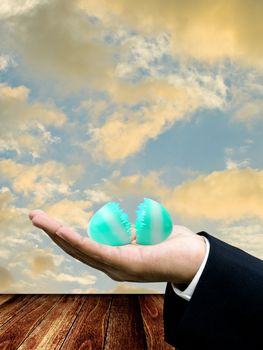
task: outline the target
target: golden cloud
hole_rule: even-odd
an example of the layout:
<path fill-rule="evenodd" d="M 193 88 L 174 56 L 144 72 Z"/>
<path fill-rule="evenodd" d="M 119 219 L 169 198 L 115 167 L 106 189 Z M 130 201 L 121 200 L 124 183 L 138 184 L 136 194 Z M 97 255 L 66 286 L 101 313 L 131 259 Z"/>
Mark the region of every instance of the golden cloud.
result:
<path fill-rule="evenodd" d="M 263 221 L 259 219 L 257 220 L 253 220 L 249 220 L 238 222 L 228 225 L 224 223 L 218 227 L 216 230 L 218 238 L 228 243 L 238 247 L 255 256 L 263 260 L 263 237 L 262 233 L 263 227 Z"/>
<path fill-rule="evenodd" d="M 11 87 L 5 84 L 0 84 L 0 107 L 1 113 L 0 150 L 14 150 L 19 154 L 23 151 L 27 151 L 34 155 L 42 152 L 46 141 L 51 141 L 52 138 L 48 140 L 47 139 L 41 130 L 46 126 L 51 126 L 60 127 L 66 122 L 66 116 L 55 107 L 51 105 L 47 105 L 37 102 L 28 102 L 28 96 L 30 91 L 26 86 Z M 42 135 L 41 137 L 32 134 L 32 130 L 39 130 Z"/>
<path fill-rule="evenodd" d="M 228 1 L 215 2 L 207 0 L 201 0 L 197 1 L 193 0 L 184 1 L 178 0 L 171 1 L 151 0 L 143 0 L 125 1 L 119 0 L 112 2 L 105 0 L 98 2 L 94 0 L 80 0 L 81 7 L 86 11 L 97 16 L 106 23 L 114 27 L 123 26 L 131 26 L 148 34 L 153 35 L 161 31 L 165 31 L 169 33 L 171 37 L 175 54 L 181 56 L 204 60 L 212 62 L 219 59 L 226 58 L 235 58 L 247 63 L 255 63 L 262 66 L 263 42 L 262 43 L 263 31 L 262 19 L 263 7 L 263 3 L 259 1 L 253 3 L 249 0 L 241 1 L 232 0 Z"/>
<path fill-rule="evenodd" d="M 257 118 L 262 118 L 263 105 L 263 101 L 260 99 L 256 100 L 254 100 L 244 103 L 244 104 L 240 109 L 239 108 L 235 114 L 235 117 L 240 120 L 251 123 L 251 119 L 254 118 L 259 119 Z"/>
<path fill-rule="evenodd" d="M 206 0 L 171 1 L 167 2 L 159 0 L 110 1 L 80 0 L 75 2 L 68 0 L 56 0 L 48 2 L 39 3 L 26 11 L 18 11 L 14 5 L 13 15 L 8 18 L 7 32 L 12 32 L 10 41 L 17 49 L 21 49 L 28 65 L 39 74 L 44 72 L 50 76 L 62 78 L 70 89 L 80 83 L 89 86 L 94 83 L 97 88 L 109 87 L 114 79 L 114 54 L 121 50 L 130 50 L 130 46 L 119 48 L 105 44 L 104 38 L 106 32 L 116 35 L 134 26 L 142 34 L 153 36 L 166 32 L 171 38 L 174 54 L 181 58 L 190 57 L 212 62 L 226 58 L 237 59 L 247 63 L 254 63 L 262 65 L 263 46 L 262 42 L 263 30 L 261 15 L 263 11 L 263 4 L 259 2 L 251 4 L 250 0 L 240 1 L 232 0 L 219 3 Z M 91 16 L 97 17 L 97 21 L 90 21 Z M 12 6 L 9 6 L 9 13 L 12 14 Z"/>
<path fill-rule="evenodd" d="M 77 283 L 82 285 L 86 285 L 95 284 L 97 279 L 97 277 L 93 275 L 86 274 L 80 275 L 74 275 L 63 273 L 55 273 L 50 271 L 46 271 L 46 276 L 54 279 L 55 281 L 60 282 L 70 282 Z"/>
<path fill-rule="evenodd" d="M 37 255 L 32 258 L 31 268 L 33 273 L 36 274 L 41 274 L 47 270 L 51 270 L 55 268 L 55 264 L 53 258 L 53 256 L 49 255 Z"/>
<path fill-rule="evenodd" d="M 59 221 L 65 224 L 75 228 L 75 227 L 80 228 L 86 230 L 88 221 L 92 214 L 92 212 L 87 210 L 92 206 L 92 202 L 88 200 L 72 200 L 64 199 L 51 205 L 44 206 L 43 209 L 46 213 L 55 218 Z"/>
<path fill-rule="evenodd" d="M 1 293 L 5 293 L 5 290 L 12 284 L 13 280 L 13 278 L 10 272 L 4 267 L 0 266 L 0 282 L 1 290 L 0 288 Z"/>
<path fill-rule="evenodd" d="M 74 288 L 71 293 L 82 294 L 163 294 L 159 290 L 143 287 L 128 285 L 127 283 L 123 282 L 117 282 L 115 287 L 106 291 L 104 290 L 93 288 L 84 289 L 78 288 Z"/>
<path fill-rule="evenodd" d="M 30 10 L 35 6 L 36 6 L 39 0 L 24 0 L 22 4 L 19 0 L 3 0 L 1 1 L 0 12 L 0 18 L 3 18 L 12 16 L 17 15 Z"/>
<path fill-rule="evenodd" d="M 263 171 L 249 169 L 231 169 L 223 171 L 215 171 L 208 175 L 199 177 L 193 181 L 189 181 L 174 189 L 172 198 L 166 202 L 177 212 L 182 215 L 186 216 L 217 220 L 236 220 L 241 218 L 254 217 L 263 218 L 262 206 L 263 204 Z"/>
<path fill-rule="evenodd" d="M 42 163 L 33 165 L 17 163 L 14 161 L 9 159 L 0 161 L 0 173 L 2 177 L 10 181 L 15 192 L 23 193 L 26 197 L 34 195 L 34 202 L 29 205 L 40 206 L 53 196 L 55 193 L 67 195 L 71 192 L 71 187 L 75 182 L 78 177 L 83 173 L 83 165 L 75 165 L 67 166 L 52 160 Z"/>
<path fill-rule="evenodd" d="M 112 196 L 126 196 L 135 194 L 147 197 L 155 198 L 160 201 L 173 213 L 180 216 L 186 220 L 190 218 L 196 219 L 223 220 L 231 222 L 236 220 L 255 217 L 263 219 L 263 214 L 262 210 L 263 202 L 263 171 L 248 168 L 246 169 L 229 169 L 222 171 L 216 171 L 206 175 L 202 175 L 193 180 L 185 182 L 174 188 L 169 188 L 161 182 L 158 173 L 150 173 L 148 176 L 136 175 L 124 177 L 114 177 L 104 184 L 104 191 Z"/>
<path fill-rule="evenodd" d="M 189 86 L 179 87 L 162 80 L 156 80 L 152 81 L 145 81 L 137 85 L 121 84 L 116 83 L 109 87 L 109 93 L 115 103 L 124 103 L 132 105 L 140 103 L 145 103 L 136 113 L 129 110 L 121 109 L 112 114 L 102 126 L 89 129 L 91 136 L 91 140 L 86 143 L 80 144 L 84 149 L 88 149 L 92 156 L 97 159 L 101 159 L 105 158 L 110 161 L 123 160 L 142 149 L 148 140 L 153 139 L 173 125 L 177 121 L 189 117 L 190 113 L 200 107 L 208 104 L 203 95 L 196 87 Z M 221 103 L 217 101 L 210 100 L 211 105 Z"/>
<path fill-rule="evenodd" d="M 7 30 L 11 37 L 14 45 L 17 49 L 21 49 L 26 63 L 31 69 L 26 71 L 29 75 L 33 71 L 36 76 L 45 72 L 50 78 L 57 77 L 64 81 L 63 86 L 59 86 L 59 90 L 74 87 L 81 85 L 99 84 L 111 73 L 112 53 L 109 47 L 103 43 L 101 37 L 103 33 L 99 25 L 89 21 L 87 14 L 80 9 L 76 2 L 68 0 L 56 0 L 52 1 L 39 2 L 32 10 L 21 13 L 8 18 Z"/>
<path fill-rule="evenodd" d="M 26 208 L 16 207 L 15 203 L 16 199 L 15 195 L 11 191 L 8 187 L 2 187 L 0 190 L 0 238 L 3 234 L 2 241 L 11 246 L 19 243 L 23 243 L 23 238 L 22 232 L 28 231 L 31 225 L 26 217 L 28 211 Z M 18 241 L 15 240 L 18 239 Z"/>
<path fill-rule="evenodd" d="M 114 288 L 108 291 L 107 292 L 107 293 L 114 294 L 161 294 L 161 292 L 155 289 L 151 289 L 151 288 L 136 286 L 126 284 L 128 283 L 122 282 L 118 282 Z"/>

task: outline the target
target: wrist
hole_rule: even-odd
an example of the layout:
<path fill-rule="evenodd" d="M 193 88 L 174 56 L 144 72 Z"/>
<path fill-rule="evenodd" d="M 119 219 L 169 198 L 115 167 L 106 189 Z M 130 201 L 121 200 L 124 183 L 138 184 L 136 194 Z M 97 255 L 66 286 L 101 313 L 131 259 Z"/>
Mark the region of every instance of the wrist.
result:
<path fill-rule="evenodd" d="M 206 255 L 206 248 L 207 250 L 205 239 L 201 236 L 195 235 L 192 240 L 191 244 L 186 248 L 186 252 L 183 256 L 182 267 L 182 274 L 175 279 L 176 280 L 171 282 L 179 289 L 185 289 L 191 282 L 197 273 Z"/>

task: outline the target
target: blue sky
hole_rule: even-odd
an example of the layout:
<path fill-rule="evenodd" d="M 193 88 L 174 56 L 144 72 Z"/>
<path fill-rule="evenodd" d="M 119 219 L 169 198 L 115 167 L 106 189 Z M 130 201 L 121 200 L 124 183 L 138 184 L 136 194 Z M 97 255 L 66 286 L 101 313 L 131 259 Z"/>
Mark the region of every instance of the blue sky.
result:
<path fill-rule="evenodd" d="M 88 267 L 68 256 L 40 231 L 32 227 L 27 216 L 31 209 L 40 208 L 85 235 L 88 220 L 95 211 L 109 200 L 119 200 L 132 218 L 137 204 L 146 196 L 160 201 L 170 212 L 175 223 L 183 224 L 196 232 L 204 230 L 261 258 L 263 253 L 262 207 L 263 203 L 262 114 L 263 106 L 262 27 L 257 8 L 250 7 L 250 2 L 238 1 L 223 2 L 215 9 L 215 4 L 207 1 L 171 2 L 142 0 L 143 6 L 138 1 L 117 1 L 110 5 L 107 1 L 27 1 L 22 5 L 16 0 L 4 0 L 0 6 L 0 157 L 1 189 L 0 193 L 2 240 L 0 251 L 0 276 L 2 292 L 54 292 L 65 293 L 164 292 L 165 283 L 116 283 L 101 272 Z"/>

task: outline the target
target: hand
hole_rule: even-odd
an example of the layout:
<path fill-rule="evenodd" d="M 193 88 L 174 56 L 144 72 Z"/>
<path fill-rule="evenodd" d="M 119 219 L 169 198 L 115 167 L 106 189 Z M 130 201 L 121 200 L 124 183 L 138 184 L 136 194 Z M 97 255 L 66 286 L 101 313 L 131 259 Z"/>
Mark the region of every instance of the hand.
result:
<path fill-rule="evenodd" d="M 40 210 L 34 210 L 29 213 L 29 217 L 34 225 L 47 233 L 51 239 L 67 253 L 76 259 L 92 267 L 102 271 L 114 280 L 118 281 L 141 282 L 172 282 L 176 284 L 189 283 L 196 273 L 205 255 L 206 246 L 202 237 L 193 233 L 192 231 L 183 226 L 174 226 L 172 233 L 166 240 L 158 244 L 152 245 L 139 245 L 134 242 L 130 244 L 122 246 L 110 246 L 98 243 L 87 236 L 84 237 L 70 228 L 63 225 L 59 222 Z"/>

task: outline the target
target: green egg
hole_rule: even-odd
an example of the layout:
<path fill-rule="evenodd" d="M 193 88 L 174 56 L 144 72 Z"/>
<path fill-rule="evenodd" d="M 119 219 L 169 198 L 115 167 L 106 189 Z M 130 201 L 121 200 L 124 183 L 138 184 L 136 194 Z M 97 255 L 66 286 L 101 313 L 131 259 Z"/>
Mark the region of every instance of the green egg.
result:
<path fill-rule="evenodd" d="M 92 217 L 88 225 L 87 231 L 90 238 L 98 242 L 99 243 L 114 246 L 119 246 L 129 244 L 131 243 L 131 225 L 128 219 L 128 215 L 121 210 L 118 202 L 109 202 L 97 211 Z M 173 225 L 171 217 L 167 210 L 158 202 L 145 197 L 143 202 L 139 204 L 136 212 L 137 216 L 135 225 L 136 231 L 136 244 L 147 245 L 158 244 L 167 238 L 172 231 Z"/>
<path fill-rule="evenodd" d="M 167 238 L 171 234 L 173 227 L 173 225 L 171 217 L 167 210 L 158 202 L 148 198 L 144 198 L 144 201 L 138 206 L 136 224 L 135 223 L 136 233 L 136 243 L 144 245 L 158 244 Z"/>
<path fill-rule="evenodd" d="M 131 225 L 128 220 L 128 215 L 123 212 L 120 208 L 118 202 L 109 202 L 101 208 L 94 214 L 89 222 L 88 227 L 88 234 L 91 238 L 99 243 L 104 244 L 115 246 L 119 246 L 129 244 L 131 240 Z"/>

